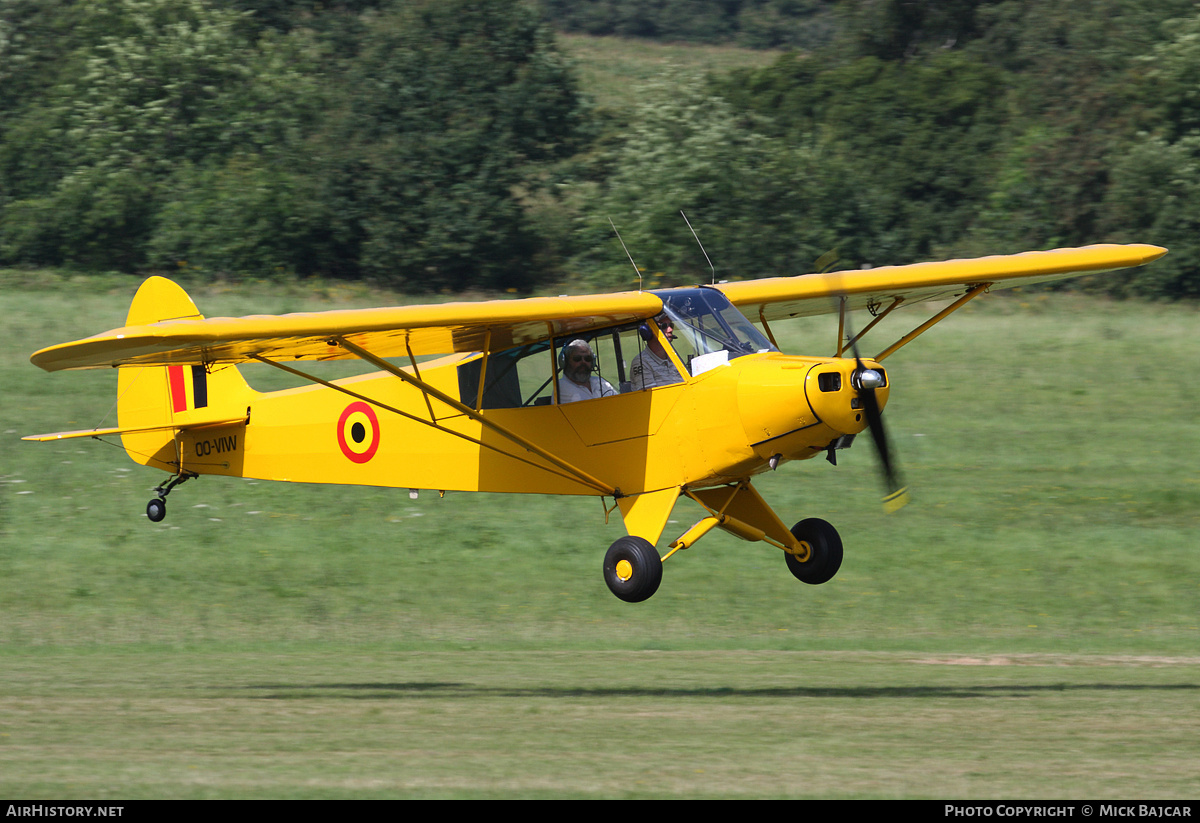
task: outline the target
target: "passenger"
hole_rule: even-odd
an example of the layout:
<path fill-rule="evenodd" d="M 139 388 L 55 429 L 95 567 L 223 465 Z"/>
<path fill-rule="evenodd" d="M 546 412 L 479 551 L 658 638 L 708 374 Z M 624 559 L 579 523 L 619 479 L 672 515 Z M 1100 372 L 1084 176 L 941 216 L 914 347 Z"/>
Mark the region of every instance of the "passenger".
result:
<path fill-rule="evenodd" d="M 616 390 L 602 377 L 592 374 L 594 367 L 595 357 L 588 343 L 581 339 L 576 339 L 565 346 L 561 353 L 563 375 L 558 382 L 559 403 L 567 403 L 609 396 L 617 394 Z"/>
<path fill-rule="evenodd" d="M 630 380 L 633 389 L 649 388 L 683 382 L 678 370 L 670 358 L 658 338 L 648 326 L 641 329 L 642 336 L 647 342 L 647 347 L 633 359 L 630 369 Z M 665 314 L 660 314 L 654 321 L 663 332 L 667 340 L 674 340 L 673 320 Z"/>

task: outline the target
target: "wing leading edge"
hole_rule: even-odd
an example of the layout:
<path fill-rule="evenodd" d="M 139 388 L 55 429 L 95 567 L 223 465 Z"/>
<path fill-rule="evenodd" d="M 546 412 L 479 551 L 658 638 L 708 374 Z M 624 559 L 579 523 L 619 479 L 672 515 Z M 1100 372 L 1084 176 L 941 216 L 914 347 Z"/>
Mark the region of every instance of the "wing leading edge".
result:
<path fill-rule="evenodd" d="M 277 360 L 324 360 L 353 358 L 354 354 L 330 341 L 339 336 L 381 357 L 437 355 L 456 352 L 495 351 L 614 324 L 650 318 L 662 310 L 662 300 L 650 292 L 627 292 L 607 295 L 484 301 L 232 318 L 184 319 L 118 328 L 89 338 L 45 348 L 31 356 L 32 363 L 47 371 L 137 365 L 241 363 L 259 357 Z"/>
<path fill-rule="evenodd" d="M 663 309 L 662 299 L 652 292 L 625 292 L 616 294 L 453 303 L 232 318 L 186 318 L 124 327 L 77 341 L 52 346 L 35 353 L 30 360 L 45 371 L 137 365 L 239 363 L 258 358 L 277 360 L 327 360 L 352 358 L 356 355 L 332 341 L 340 337 L 380 357 L 419 356 L 503 349 L 655 316 Z M 1003 288 L 1143 265 L 1165 255 L 1166 249 L 1149 244 L 1090 246 L 1086 247 L 726 283 L 716 287 L 752 319 L 766 321 L 838 311 L 833 297 L 845 297 L 849 308 L 950 298 L 981 284 Z"/>
<path fill-rule="evenodd" d="M 770 320 L 838 312 L 838 304 L 830 298 L 846 297 L 848 308 L 862 308 L 872 305 L 886 305 L 902 297 L 904 304 L 957 296 L 980 284 L 991 284 L 991 288 L 1008 288 L 1065 278 L 1144 265 L 1164 255 L 1168 250 L 1157 246 L 1141 244 L 1120 245 L 1106 244 L 1083 247 L 886 267 L 734 282 L 717 286 L 734 304 L 753 319 Z"/>

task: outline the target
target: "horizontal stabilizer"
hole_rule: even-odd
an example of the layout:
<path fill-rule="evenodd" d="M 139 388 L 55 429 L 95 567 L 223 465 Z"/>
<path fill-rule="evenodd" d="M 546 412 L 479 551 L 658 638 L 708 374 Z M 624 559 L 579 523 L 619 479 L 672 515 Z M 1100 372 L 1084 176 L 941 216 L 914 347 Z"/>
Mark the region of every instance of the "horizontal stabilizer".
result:
<path fill-rule="evenodd" d="M 108 436 L 171 430 L 181 431 L 243 424 L 247 422 L 247 417 L 230 419 L 198 421 L 184 425 L 170 423 L 146 426 L 99 428 L 29 435 L 22 438 L 24 440 L 42 442 L 89 437 L 96 438 Z"/>

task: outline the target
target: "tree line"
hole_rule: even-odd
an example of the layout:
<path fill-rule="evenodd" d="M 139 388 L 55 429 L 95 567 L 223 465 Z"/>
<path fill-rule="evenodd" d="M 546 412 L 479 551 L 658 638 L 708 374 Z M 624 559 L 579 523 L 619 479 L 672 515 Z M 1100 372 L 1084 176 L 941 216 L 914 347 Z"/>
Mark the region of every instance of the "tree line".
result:
<path fill-rule="evenodd" d="M 216 3 L 205 0 L 3 0 L 5 26 L 0 64 L 0 257 L 5 261 L 122 270 L 189 268 L 218 272 L 372 277 L 414 290 L 521 287 L 538 243 L 520 201 L 538 187 L 539 167 L 575 152 L 580 113 L 577 87 L 534 9 L 502 2 L 339 3 L 272 2 Z"/>
<path fill-rule="evenodd" d="M 510 290 L 524 292 L 562 281 L 600 288 L 628 287 L 633 273 L 611 231 L 614 224 L 651 283 L 723 279 L 804 273 L 831 250 L 849 267 L 1109 241 L 1159 242 L 1173 253 L 1119 286 L 1125 292 L 1171 298 L 1200 296 L 1197 219 L 1200 209 L 1200 13 L 1190 0 L 960 0 L 724 1 L 514 0 L 88 0 L 0 0 L 0 263 L 132 272 L 183 270 L 199 274 L 367 279 L 410 291 Z M 619 113 L 592 106 L 555 38 L 555 29 L 791 48 L 766 67 L 719 76 L 665 70 Z"/>

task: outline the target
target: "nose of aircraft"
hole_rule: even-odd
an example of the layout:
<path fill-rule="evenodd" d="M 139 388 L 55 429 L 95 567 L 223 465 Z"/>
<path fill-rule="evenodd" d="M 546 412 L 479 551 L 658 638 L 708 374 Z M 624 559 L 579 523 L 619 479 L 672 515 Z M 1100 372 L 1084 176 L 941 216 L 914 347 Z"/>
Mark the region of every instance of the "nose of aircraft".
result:
<path fill-rule="evenodd" d="M 815 384 L 817 391 L 808 393 L 811 404 L 825 423 L 846 434 L 856 434 L 869 427 L 880 462 L 881 471 L 887 491 L 884 500 L 885 509 L 893 511 L 905 505 L 908 499 L 908 492 L 896 469 L 881 415 L 890 393 L 890 386 L 886 372 L 877 362 L 859 358 L 857 354 L 853 360 L 839 359 L 837 368 L 814 367 L 808 382 L 810 389 Z M 849 388 L 849 404 L 845 402 L 844 393 Z"/>
<path fill-rule="evenodd" d="M 746 361 L 741 367 L 737 388 L 739 414 L 748 442 L 755 446 L 784 437 L 799 430 L 807 429 L 822 422 L 806 397 L 806 376 L 813 366 L 813 359 L 777 355 Z M 767 448 L 780 450 L 774 443 Z"/>
<path fill-rule="evenodd" d="M 869 426 L 867 394 L 873 394 L 878 411 L 883 409 L 890 392 L 886 371 L 874 361 L 858 361 L 839 357 L 814 366 L 806 379 L 806 398 L 821 421 L 840 434 L 858 434 Z"/>
<path fill-rule="evenodd" d="M 738 387 L 739 408 L 746 435 L 760 457 L 771 459 L 778 455 L 791 459 L 811 458 L 843 435 L 855 435 L 869 428 L 877 451 L 888 491 L 884 504 L 890 509 L 901 507 L 908 497 L 894 465 L 880 414 L 891 393 L 887 372 L 875 361 L 856 358 L 832 358 L 824 359 L 778 356 L 762 359 L 742 373 Z"/>
<path fill-rule="evenodd" d="M 842 435 L 859 433 L 868 427 L 867 410 L 861 396 L 868 386 L 873 391 L 880 408 L 886 403 L 888 392 L 886 373 L 875 363 L 866 360 L 862 368 L 853 360 L 842 358 L 827 359 L 777 355 L 744 364 L 738 382 L 738 407 L 746 437 L 761 455 L 781 454 L 787 459 L 803 459 L 822 451 L 830 441 Z"/>

